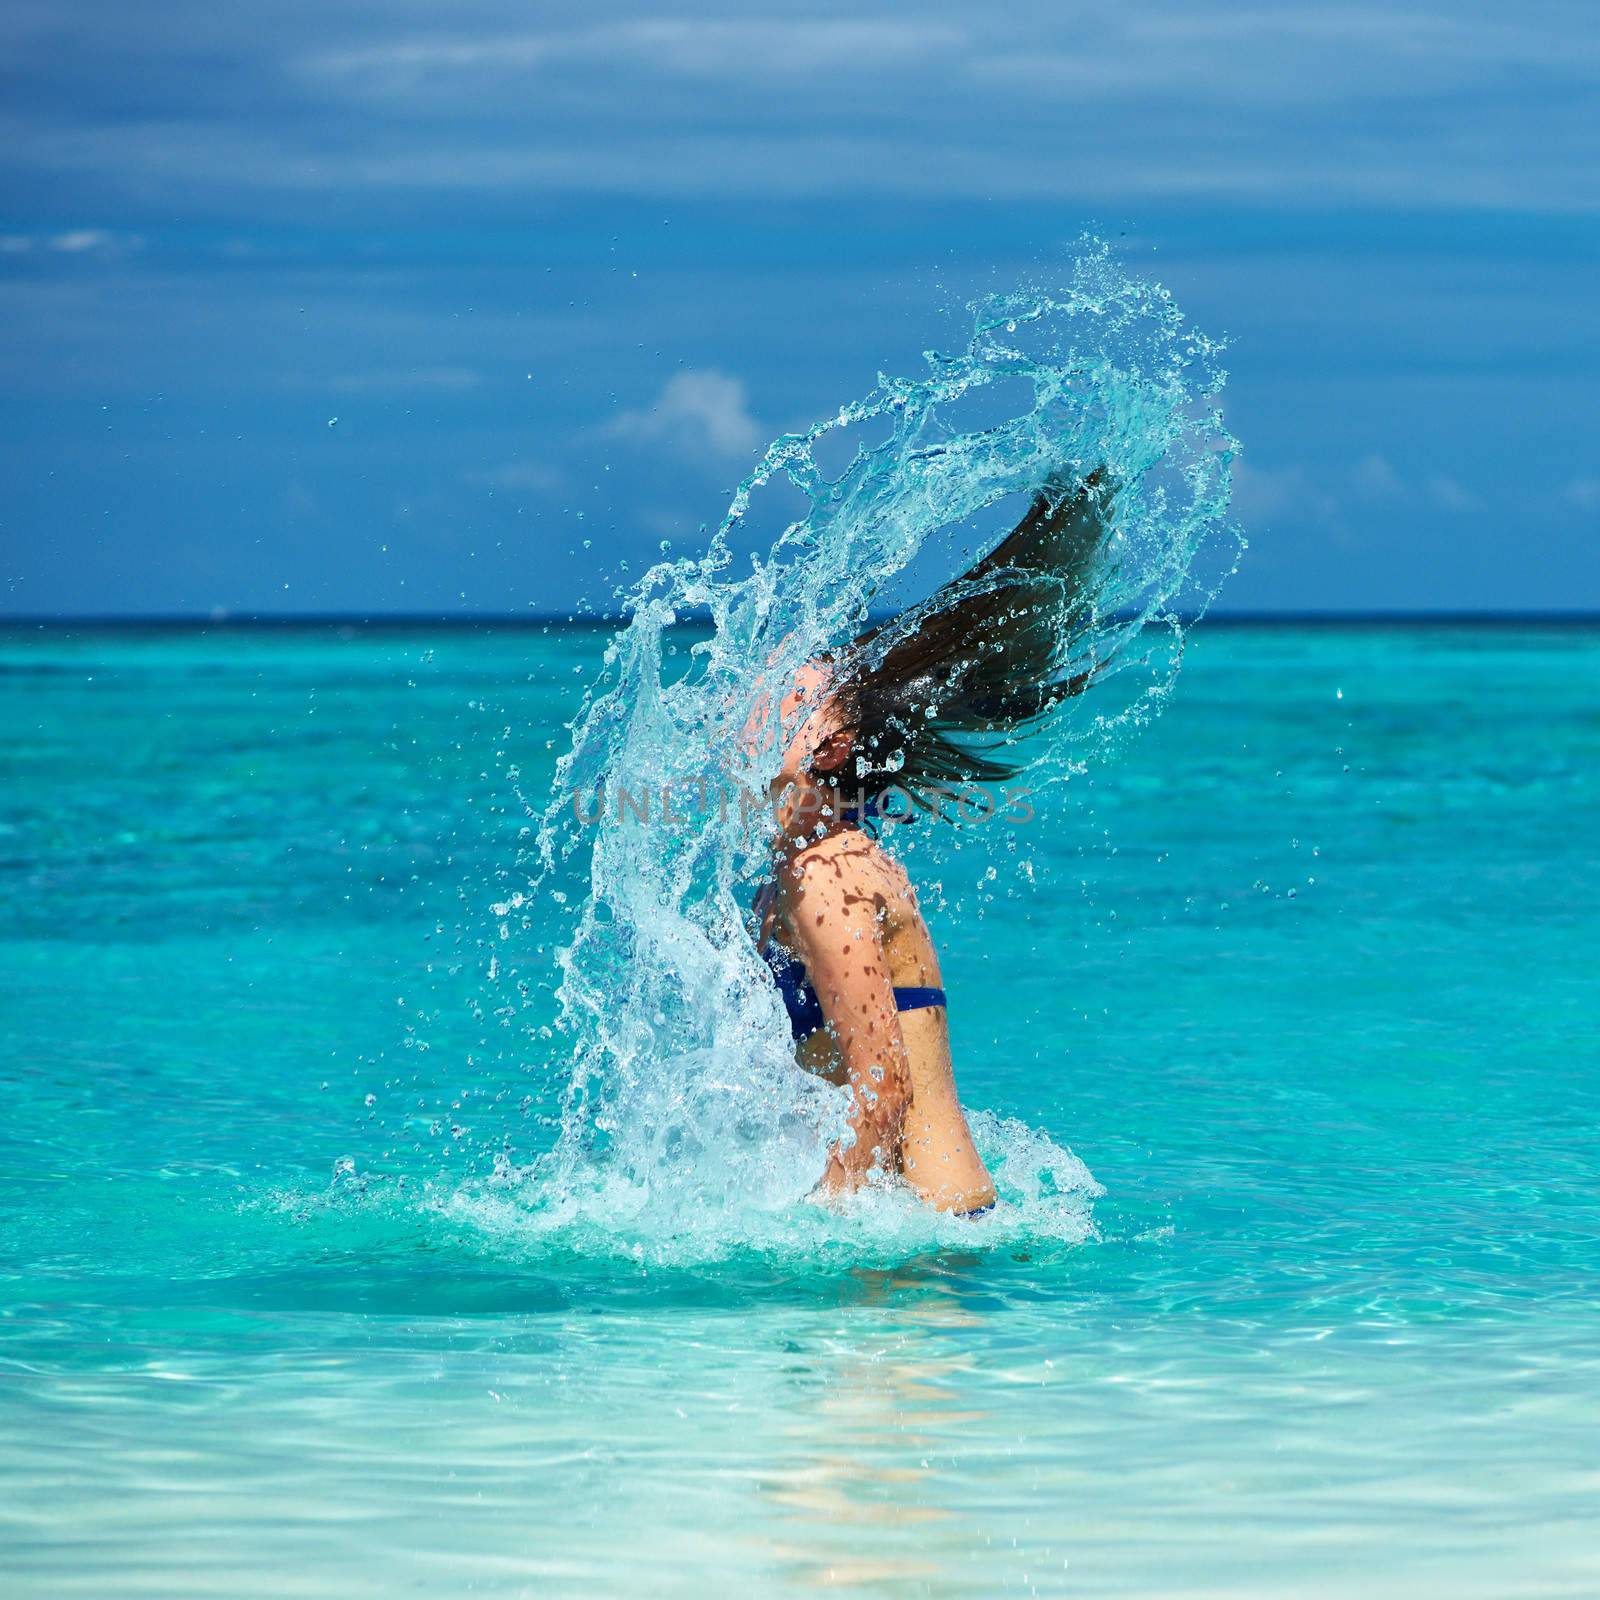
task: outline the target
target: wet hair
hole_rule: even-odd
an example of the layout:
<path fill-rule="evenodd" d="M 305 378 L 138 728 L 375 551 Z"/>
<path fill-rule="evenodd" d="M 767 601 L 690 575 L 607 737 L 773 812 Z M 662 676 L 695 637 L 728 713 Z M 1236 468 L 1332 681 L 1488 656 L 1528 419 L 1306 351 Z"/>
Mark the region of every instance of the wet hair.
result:
<path fill-rule="evenodd" d="M 1025 763 L 1004 751 L 1016 738 L 1063 701 L 1082 692 L 1108 663 L 1085 658 L 1110 570 L 1107 551 L 1113 483 L 1099 468 L 1085 476 L 1046 484 L 1016 528 L 980 561 L 918 605 L 863 633 L 835 659 L 833 690 L 852 752 L 835 780 L 871 803 L 895 785 L 926 810 L 938 794 L 966 784 L 998 783 L 1015 776 Z"/>

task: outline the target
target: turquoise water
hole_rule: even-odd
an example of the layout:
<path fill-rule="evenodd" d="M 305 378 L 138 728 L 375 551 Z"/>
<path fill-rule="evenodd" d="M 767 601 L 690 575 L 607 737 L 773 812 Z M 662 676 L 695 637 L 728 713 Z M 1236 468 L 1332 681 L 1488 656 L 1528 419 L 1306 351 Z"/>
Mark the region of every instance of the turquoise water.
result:
<path fill-rule="evenodd" d="M 549 964 L 571 916 L 541 896 L 489 975 L 527 830 L 605 638 L 588 630 L 9 630 L 0 635 L 3 1128 L 0 1132 L 0 1557 L 8 1594 L 648 1594 L 1591 1595 L 1600 1585 L 1600 1204 L 1594 953 L 1600 942 L 1600 629 L 1444 626 L 1199 628 L 1167 715 L 1020 829 L 1011 880 L 987 890 L 951 832 L 914 841 L 943 953 L 959 1079 L 1010 1179 L 989 1223 L 945 1223 L 880 1202 L 840 1220 L 793 1208 L 747 1236 L 690 1237 L 542 1196 L 514 1178 L 551 1143 L 565 1066 Z"/>

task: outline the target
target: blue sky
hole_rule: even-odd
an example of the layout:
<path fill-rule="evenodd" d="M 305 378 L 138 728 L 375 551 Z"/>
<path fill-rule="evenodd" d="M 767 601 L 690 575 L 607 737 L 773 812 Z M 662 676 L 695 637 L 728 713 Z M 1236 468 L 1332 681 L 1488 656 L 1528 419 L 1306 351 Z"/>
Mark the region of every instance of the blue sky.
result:
<path fill-rule="evenodd" d="M 1253 548 L 1224 600 L 1231 609 L 1600 608 L 1600 517 L 1600 25 L 1588 4 L 849 6 L 732 5 L 689 12 L 598 4 L 162 4 L 0 2 L 0 609 L 14 614 L 251 611 L 553 611 L 606 599 L 619 565 L 694 544 L 770 434 L 823 415 L 957 334 L 961 302 L 975 291 L 1047 279 L 1086 227 L 1167 284 L 1202 328 L 1230 336 L 1229 421 L 1246 446 L 1237 502 Z"/>

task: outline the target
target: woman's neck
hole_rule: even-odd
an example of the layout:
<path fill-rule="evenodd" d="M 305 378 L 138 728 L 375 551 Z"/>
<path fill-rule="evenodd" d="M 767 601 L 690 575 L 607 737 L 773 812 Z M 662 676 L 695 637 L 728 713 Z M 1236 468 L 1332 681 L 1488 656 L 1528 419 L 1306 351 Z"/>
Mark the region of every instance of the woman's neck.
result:
<path fill-rule="evenodd" d="M 780 859 L 791 859 L 801 851 L 826 838 L 861 827 L 862 815 L 860 808 L 846 803 L 843 794 L 836 788 L 810 785 L 784 804 L 775 851 Z"/>

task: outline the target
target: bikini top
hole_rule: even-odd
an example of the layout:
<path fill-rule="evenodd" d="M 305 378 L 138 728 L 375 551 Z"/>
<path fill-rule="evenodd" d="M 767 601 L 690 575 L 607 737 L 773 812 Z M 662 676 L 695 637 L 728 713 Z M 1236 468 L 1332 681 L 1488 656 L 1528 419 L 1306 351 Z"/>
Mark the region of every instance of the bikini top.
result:
<path fill-rule="evenodd" d="M 806 976 L 803 964 L 769 940 L 762 948 L 762 955 L 772 973 L 790 1020 L 792 1035 L 796 1042 L 802 1041 L 825 1026 L 826 1020 L 818 995 Z M 897 1011 L 901 1012 L 946 1006 L 946 996 L 943 988 L 927 986 L 894 986 L 893 991 Z"/>

